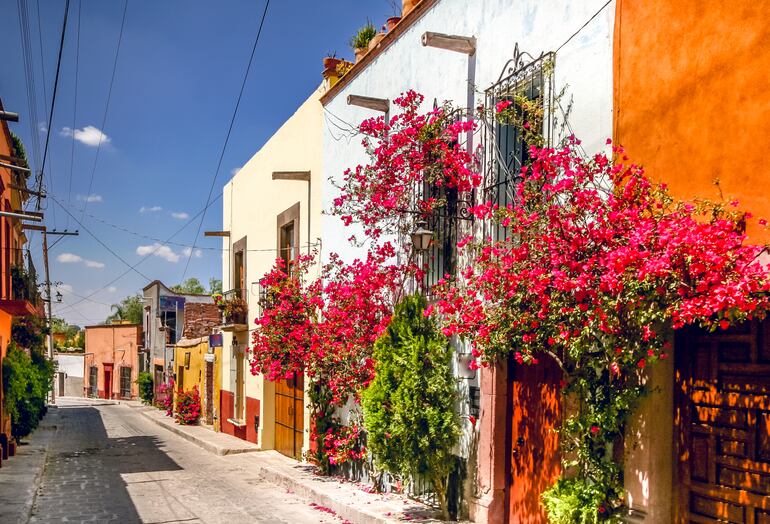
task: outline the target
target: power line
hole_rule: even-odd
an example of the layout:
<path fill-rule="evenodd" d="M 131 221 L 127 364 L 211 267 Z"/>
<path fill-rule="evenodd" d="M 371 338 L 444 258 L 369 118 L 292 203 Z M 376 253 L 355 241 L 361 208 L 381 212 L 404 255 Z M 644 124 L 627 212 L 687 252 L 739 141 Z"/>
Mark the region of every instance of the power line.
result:
<path fill-rule="evenodd" d="M 50 198 L 82 228 L 98 243 L 115 257 L 122 262 L 132 270 L 145 279 L 150 280 L 146 275 L 137 270 L 128 262 L 98 237 L 79 220 L 63 205 L 51 194 L 47 194 L 48 198 Z"/>
<path fill-rule="evenodd" d="M 79 57 L 81 26 L 81 22 L 82 0 L 78 0 L 78 18 L 75 57 L 74 86 L 74 90 L 72 130 L 71 155 L 68 182 L 68 194 L 67 199 L 68 205 L 71 204 L 72 183 L 73 175 L 75 148 L 75 137 L 74 130 L 76 130 L 78 91 Z M 69 217 L 67 217 L 67 227 L 69 224 Z"/>
<path fill-rule="evenodd" d="M 249 73 L 264 24 L 270 1 L 266 0 L 265 5 L 254 42 L 249 59 L 243 78 L 239 93 L 233 113 L 231 117 L 224 143 L 219 158 L 218 164 L 211 183 L 206 202 L 196 234 L 193 240 L 193 247 L 187 260 L 181 281 L 184 281 L 191 260 L 193 255 L 193 251 L 202 227 L 209 204 L 222 163 L 242 97 Z"/>
<path fill-rule="evenodd" d="M 83 207 L 83 213 L 80 220 L 83 221 L 85 212 L 88 202 L 88 198 L 91 194 L 96 169 L 103 140 L 105 127 L 115 78 L 118 61 L 123 35 L 125 23 L 128 4 L 128 0 L 125 0 L 121 23 L 111 76 L 104 113 L 100 130 L 99 140 L 97 146 L 95 157 L 85 201 Z"/>
<path fill-rule="evenodd" d="M 576 36 L 592 21 L 614 0 L 608 0 L 605 4 L 598 9 L 583 25 L 566 40 L 554 51 L 557 52 L 560 50 Z"/>
<path fill-rule="evenodd" d="M 52 121 L 54 112 L 59 79 L 61 62 L 65 39 L 68 16 L 70 0 L 66 0 L 65 9 L 58 54 L 56 71 L 51 103 L 51 108 L 48 117 L 48 128 L 46 131 L 46 138 L 41 167 L 41 180 L 38 188 L 38 192 L 42 192 L 42 176 L 44 176 L 51 131 Z M 37 209 L 40 210 L 40 199 L 38 196 L 38 204 Z"/>

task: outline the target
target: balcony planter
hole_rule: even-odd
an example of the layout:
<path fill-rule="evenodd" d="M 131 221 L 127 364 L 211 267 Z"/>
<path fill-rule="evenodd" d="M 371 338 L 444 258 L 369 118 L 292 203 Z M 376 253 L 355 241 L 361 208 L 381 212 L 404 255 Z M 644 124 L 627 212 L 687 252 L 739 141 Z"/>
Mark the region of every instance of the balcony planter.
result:
<path fill-rule="evenodd" d="M 396 16 L 387 19 L 387 28 L 388 32 L 390 32 L 394 29 L 401 19 L 401 17 Z"/>
<path fill-rule="evenodd" d="M 368 50 L 368 48 L 355 48 L 354 50 L 356 63 L 360 61 L 366 54 Z"/>

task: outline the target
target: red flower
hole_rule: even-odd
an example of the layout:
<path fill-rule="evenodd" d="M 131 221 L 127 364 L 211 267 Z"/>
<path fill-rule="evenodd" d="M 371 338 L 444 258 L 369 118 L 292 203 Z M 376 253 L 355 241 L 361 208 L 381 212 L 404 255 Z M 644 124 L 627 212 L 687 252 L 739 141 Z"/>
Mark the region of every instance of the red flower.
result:
<path fill-rule="evenodd" d="M 600 431 L 600 430 L 599 426 L 595 425 L 593 425 L 590 427 L 590 431 L 592 435 L 597 435 Z"/>
<path fill-rule="evenodd" d="M 495 106 L 495 109 L 498 113 L 503 111 L 507 108 L 512 105 L 513 101 L 505 99 L 507 100 L 502 100 L 498 102 Z"/>

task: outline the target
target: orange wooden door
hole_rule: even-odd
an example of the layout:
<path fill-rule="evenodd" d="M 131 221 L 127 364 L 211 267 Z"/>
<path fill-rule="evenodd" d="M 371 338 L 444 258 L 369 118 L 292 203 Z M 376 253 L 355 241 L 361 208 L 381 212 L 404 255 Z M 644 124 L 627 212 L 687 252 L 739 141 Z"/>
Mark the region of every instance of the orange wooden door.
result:
<path fill-rule="evenodd" d="M 510 432 L 511 446 L 509 476 L 509 506 L 508 523 L 513 524 L 547 524 L 547 519 L 540 503 L 540 494 L 555 482 L 561 471 L 557 431 L 561 418 L 560 385 L 563 376 L 560 368 L 552 358 L 543 356 L 538 364 L 530 366 L 517 364 L 511 360 L 510 385 L 510 398 L 512 409 Z"/>
<path fill-rule="evenodd" d="M 304 423 L 304 378 L 302 374 L 294 379 L 278 381 L 275 385 L 275 450 L 287 456 L 300 459 L 303 441 Z"/>
<path fill-rule="evenodd" d="M 679 492 L 676 521 L 680 523 L 721 523 L 770 524 L 770 322 L 748 322 L 725 331 L 708 334 L 698 330 L 690 330 L 680 335 L 677 347 L 677 408 L 674 419 L 677 423 L 678 488 Z"/>

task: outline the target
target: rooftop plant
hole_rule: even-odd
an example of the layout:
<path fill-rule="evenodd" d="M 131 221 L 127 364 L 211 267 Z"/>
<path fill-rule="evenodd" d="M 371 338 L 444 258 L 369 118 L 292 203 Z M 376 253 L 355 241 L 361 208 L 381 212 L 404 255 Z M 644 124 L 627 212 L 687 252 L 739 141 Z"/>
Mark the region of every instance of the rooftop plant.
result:
<path fill-rule="evenodd" d="M 351 48 L 356 49 L 364 49 L 368 47 L 369 43 L 377 33 L 375 26 L 368 20 L 366 24 L 361 28 L 351 37 L 350 44 Z"/>

